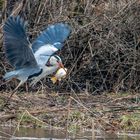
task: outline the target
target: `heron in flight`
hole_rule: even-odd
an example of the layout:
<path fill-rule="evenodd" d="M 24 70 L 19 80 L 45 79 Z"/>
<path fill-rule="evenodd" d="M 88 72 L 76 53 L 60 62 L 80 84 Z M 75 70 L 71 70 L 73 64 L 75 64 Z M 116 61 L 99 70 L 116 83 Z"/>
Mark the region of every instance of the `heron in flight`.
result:
<path fill-rule="evenodd" d="M 43 78 L 55 72 L 60 68 L 64 67 L 61 59 L 58 55 L 54 54 L 63 47 L 63 44 L 70 34 L 71 30 L 69 25 L 64 23 L 57 23 L 53 25 L 48 26 L 33 42 L 32 45 L 30 42 L 27 36 L 26 31 L 26 23 L 22 18 L 18 16 L 14 17 L 15 16 L 10 16 L 5 23 L 3 27 L 4 39 L 4 47 L 6 56 L 9 62 L 14 68 L 14 70 L 6 73 L 4 77 L 5 80 L 10 80 L 13 78 L 20 80 L 20 82 L 16 88 L 16 89 L 24 83 L 29 79 L 31 79 L 31 85 L 34 85 Z"/>

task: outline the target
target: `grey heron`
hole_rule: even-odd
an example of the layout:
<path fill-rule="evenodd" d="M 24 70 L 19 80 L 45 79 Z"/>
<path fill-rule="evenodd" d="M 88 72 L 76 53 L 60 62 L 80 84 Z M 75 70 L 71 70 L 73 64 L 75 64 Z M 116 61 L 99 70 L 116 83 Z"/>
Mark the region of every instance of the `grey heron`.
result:
<path fill-rule="evenodd" d="M 16 89 L 24 83 L 29 79 L 32 80 L 30 85 L 34 85 L 43 78 L 53 73 L 63 66 L 61 58 L 57 55 L 55 53 L 63 47 L 63 44 L 70 34 L 71 30 L 70 26 L 68 24 L 64 23 L 56 23 L 52 25 L 49 25 L 33 42 L 33 43 L 30 42 L 26 33 L 26 23 L 22 18 L 18 16 L 14 17 L 15 16 L 10 16 L 5 23 L 3 27 L 4 39 L 4 47 L 6 56 L 9 62 L 14 68 L 14 70 L 6 73 L 4 77 L 5 80 L 10 80 L 13 78 L 20 80 L 20 82 L 16 88 Z"/>

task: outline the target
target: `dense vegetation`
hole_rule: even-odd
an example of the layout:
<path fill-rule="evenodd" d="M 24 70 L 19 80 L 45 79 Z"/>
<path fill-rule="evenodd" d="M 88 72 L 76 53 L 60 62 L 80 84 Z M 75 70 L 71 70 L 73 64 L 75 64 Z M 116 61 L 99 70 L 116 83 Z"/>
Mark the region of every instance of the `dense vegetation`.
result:
<path fill-rule="evenodd" d="M 6 1 L 0 0 L 1 18 L 1 27 L 4 22 L 8 16 L 13 15 L 21 15 L 24 19 L 28 21 L 28 34 L 31 41 L 48 25 L 58 22 L 65 22 L 69 23 L 72 28 L 72 32 L 69 38 L 65 44 L 61 52 L 58 52 L 62 58 L 66 67 L 68 68 L 69 74 L 66 79 L 62 82 L 56 85 L 51 84 L 50 80 L 46 79 L 42 80 L 43 85 L 43 89 L 50 89 L 57 90 L 65 92 L 80 92 L 85 91 L 90 92 L 94 94 L 99 92 L 108 91 L 118 92 L 119 91 L 133 91 L 137 92 L 140 91 L 140 22 L 140 4 L 139 0 L 95 0 L 39 0 L 10 0 Z M 0 47 L 0 74 L 1 84 L 3 81 L 2 76 L 5 72 L 11 69 L 6 60 L 4 54 L 2 47 Z M 13 89 L 16 85 L 18 83 L 13 81 L 8 84 L 1 85 L 1 90 L 8 90 Z M 36 90 L 41 87 L 39 82 L 36 86 Z M 2 36 L 1 41 L 2 43 Z"/>

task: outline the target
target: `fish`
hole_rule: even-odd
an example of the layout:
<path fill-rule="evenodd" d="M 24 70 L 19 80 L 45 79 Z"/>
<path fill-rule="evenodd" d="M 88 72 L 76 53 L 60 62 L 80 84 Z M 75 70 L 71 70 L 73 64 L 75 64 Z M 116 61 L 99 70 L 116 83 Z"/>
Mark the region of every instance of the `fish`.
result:
<path fill-rule="evenodd" d="M 54 85 L 57 81 L 60 81 L 66 77 L 67 72 L 67 68 L 62 68 L 58 69 L 55 75 L 51 77 L 51 80 Z"/>

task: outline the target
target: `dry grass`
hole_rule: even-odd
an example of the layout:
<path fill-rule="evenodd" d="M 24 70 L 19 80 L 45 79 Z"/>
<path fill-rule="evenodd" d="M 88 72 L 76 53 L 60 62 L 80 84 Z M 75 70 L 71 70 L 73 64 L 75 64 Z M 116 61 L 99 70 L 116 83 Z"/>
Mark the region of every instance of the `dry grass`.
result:
<path fill-rule="evenodd" d="M 27 94 L 20 94 L 17 96 L 15 95 L 11 100 L 9 106 L 0 112 L 0 125 L 9 125 L 16 126 L 15 133 L 22 126 L 37 128 L 38 127 L 46 127 L 63 130 L 67 131 L 69 133 L 77 135 L 86 130 L 92 131 L 92 137 L 99 135 L 103 135 L 106 133 L 115 133 L 120 132 L 124 130 L 131 131 L 139 131 L 140 129 L 139 127 L 140 121 L 139 117 L 140 113 L 140 108 L 139 106 L 140 102 L 140 98 L 139 94 L 111 94 L 105 95 L 107 94 L 101 95 L 93 96 L 89 94 L 85 96 L 85 93 L 78 95 L 80 96 L 74 95 L 64 94 L 51 94 L 47 93 L 41 94 L 29 93 Z M 0 93 L 0 104 L 2 107 L 2 104 L 9 95 L 9 93 Z"/>

